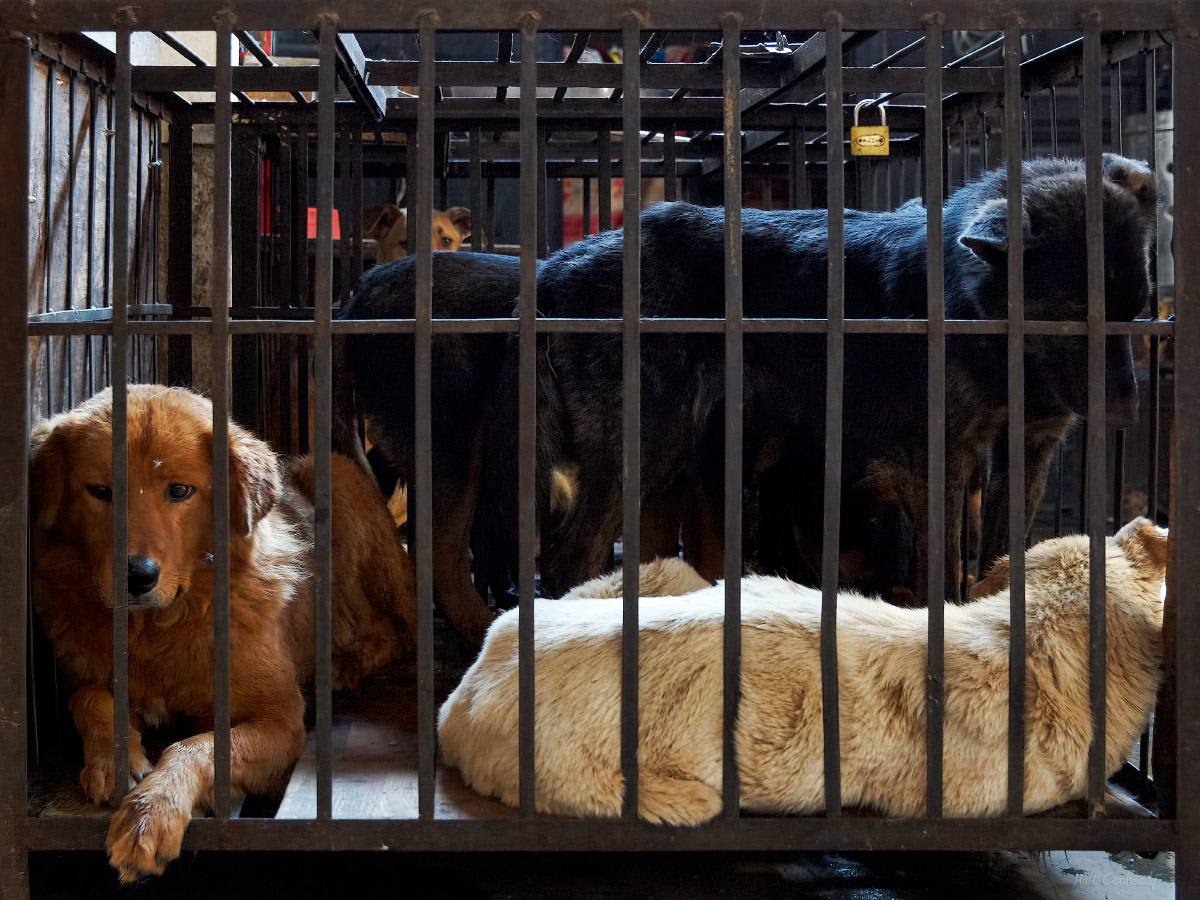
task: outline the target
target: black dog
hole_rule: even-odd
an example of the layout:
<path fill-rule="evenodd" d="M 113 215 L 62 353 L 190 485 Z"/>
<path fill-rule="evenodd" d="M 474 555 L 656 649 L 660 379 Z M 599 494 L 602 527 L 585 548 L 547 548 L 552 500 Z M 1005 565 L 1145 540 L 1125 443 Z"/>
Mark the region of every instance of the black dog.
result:
<path fill-rule="evenodd" d="M 850 334 L 845 339 L 846 369 L 843 404 L 845 504 L 842 551 L 861 548 L 878 581 L 909 585 L 919 599 L 925 590 L 926 352 L 924 336 Z M 538 512 L 548 524 L 549 472 L 565 466 L 578 470 L 573 507 L 557 528 L 542 527 L 543 590 L 553 596 L 600 572 L 621 526 L 621 358 L 619 336 L 551 333 L 540 337 L 538 355 Z M 826 341 L 822 335 L 755 335 L 745 338 L 744 472 L 755 472 L 772 442 L 785 442 L 779 461 L 787 494 L 799 501 L 789 513 L 796 535 L 821 535 Z M 649 335 L 642 338 L 642 485 L 644 499 L 669 492 L 681 472 L 699 471 L 718 523 L 722 490 L 707 459 L 722 453 L 724 355 L 721 335 Z M 1025 316 L 1032 321 L 1086 319 L 1085 181 L 1082 161 L 1041 159 L 1023 165 Z M 947 339 L 947 435 L 946 544 L 948 591 L 958 583 L 961 507 L 966 485 L 1007 429 L 1005 337 L 957 335 Z M 661 203 L 642 214 L 642 312 L 649 317 L 720 317 L 724 313 L 723 210 Z M 744 304 L 746 317 L 824 317 L 826 309 L 827 218 L 824 211 L 743 212 Z M 925 210 L 911 203 L 891 213 L 846 212 L 846 316 L 853 318 L 925 318 Z M 945 204 L 946 316 L 953 319 L 1006 318 L 1007 181 L 1001 169 L 961 189 Z M 1157 199 L 1155 177 L 1143 164 L 1106 154 L 1104 194 L 1106 314 L 1109 320 L 1129 321 L 1141 310 L 1150 287 L 1148 263 Z M 1029 336 L 1025 346 L 1027 523 L 1043 491 L 1051 450 L 1086 408 L 1086 338 L 1047 336 Z M 556 316 L 620 317 L 622 232 L 601 233 L 558 253 L 545 263 L 538 282 L 538 308 Z M 1107 396 L 1113 416 L 1127 415 L 1136 395 L 1129 339 L 1108 339 Z M 508 497 L 490 508 L 513 510 L 513 440 L 498 442 L 486 461 L 485 489 Z M 1005 547 L 1007 518 L 1002 476 L 989 480 L 984 548 Z M 495 435 L 513 435 L 512 403 L 500 401 Z M 502 391 L 513 391 L 515 368 L 509 361 Z"/>
<path fill-rule="evenodd" d="M 453 628 L 469 641 L 479 643 L 493 615 L 471 581 L 469 560 L 483 452 L 484 426 L 489 417 L 508 343 L 505 334 L 444 334 L 432 338 L 432 548 L 434 597 Z M 414 503 L 415 438 L 414 339 L 410 334 L 350 334 L 337 343 L 338 388 L 335 397 L 335 448 L 362 459 L 357 437 L 357 415 L 370 421 L 373 441 L 371 467 L 387 493 L 397 477 L 409 486 L 410 510 Z M 508 256 L 461 252 L 433 254 L 433 317 L 438 318 L 490 318 L 511 316 L 519 285 L 519 259 Z M 369 270 L 354 295 L 339 311 L 338 319 L 413 318 L 415 306 L 415 257 L 409 257 Z M 477 566 L 484 566 L 485 547 L 474 545 Z"/>

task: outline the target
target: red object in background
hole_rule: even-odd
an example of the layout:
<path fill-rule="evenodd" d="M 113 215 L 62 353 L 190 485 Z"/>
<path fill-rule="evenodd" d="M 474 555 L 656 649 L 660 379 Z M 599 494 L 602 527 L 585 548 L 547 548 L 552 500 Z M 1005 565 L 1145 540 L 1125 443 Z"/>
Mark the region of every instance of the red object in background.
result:
<path fill-rule="evenodd" d="M 315 239 L 317 235 L 317 209 L 314 207 L 308 207 L 307 228 L 307 237 Z M 340 225 L 339 212 L 335 207 L 332 211 L 332 235 L 333 239 L 340 239 Z"/>

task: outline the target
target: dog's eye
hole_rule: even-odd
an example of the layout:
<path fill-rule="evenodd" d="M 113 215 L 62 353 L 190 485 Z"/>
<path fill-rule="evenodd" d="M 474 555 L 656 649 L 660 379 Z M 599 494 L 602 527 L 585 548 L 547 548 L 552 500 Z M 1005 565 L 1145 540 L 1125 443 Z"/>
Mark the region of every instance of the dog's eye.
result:
<path fill-rule="evenodd" d="M 443 237 L 441 240 L 442 246 L 448 248 L 450 247 L 452 243 L 451 239 L 447 237 Z"/>
<path fill-rule="evenodd" d="M 90 484 L 86 486 L 87 491 L 94 497 L 99 500 L 107 502 L 111 502 L 112 498 L 112 491 L 111 486 L 102 484 Z"/>
<path fill-rule="evenodd" d="M 167 491 L 168 499 L 174 502 L 180 502 L 189 499 L 195 492 L 196 488 L 191 485 L 187 485 L 179 483 L 173 483 L 168 486 Z"/>

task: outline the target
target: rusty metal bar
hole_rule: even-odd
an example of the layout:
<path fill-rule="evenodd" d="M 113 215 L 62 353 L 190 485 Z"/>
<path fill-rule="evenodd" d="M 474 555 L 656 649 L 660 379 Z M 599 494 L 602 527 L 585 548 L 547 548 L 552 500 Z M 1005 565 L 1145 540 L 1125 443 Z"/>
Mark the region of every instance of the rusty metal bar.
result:
<path fill-rule="evenodd" d="M 419 45 L 420 76 L 418 84 L 419 104 L 415 177 L 409 176 L 414 195 L 410 210 L 410 235 L 416 235 L 415 364 L 415 524 L 414 543 L 418 599 L 417 647 L 418 685 L 418 809 L 421 819 L 432 819 L 435 805 L 435 757 L 436 753 L 434 679 L 432 500 L 433 495 L 431 426 L 432 418 L 432 246 L 431 242 L 435 152 L 435 100 L 434 65 L 436 50 L 436 17 L 427 15 L 420 18 Z"/>
<path fill-rule="evenodd" d="M 335 138 L 334 108 L 336 81 L 337 26 L 331 19 L 321 19 L 318 32 L 320 77 L 317 107 L 317 233 L 314 276 L 313 403 L 315 412 L 313 430 L 315 498 L 314 506 L 315 632 L 315 715 L 317 734 L 317 763 L 316 810 L 319 821 L 332 819 L 333 748 L 332 743 L 332 625 L 331 602 L 332 587 L 331 526 L 331 423 L 332 355 L 330 324 L 332 316 L 333 275 L 332 219 L 334 184 Z"/>
<path fill-rule="evenodd" d="M 1086 429 L 1087 459 L 1086 478 L 1090 558 L 1089 687 L 1093 734 L 1088 759 L 1087 815 L 1095 817 L 1103 814 L 1106 742 L 1106 608 L 1105 569 L 1106 505 L 1105 358 L 1105 301 L 1102 142 L 1101 42 L 1099 18 L 1090 15 L 1084 19 L 1083 128 L 1086 182 L 1086 224 L 1088 287 L 1088 405 Z"/>
<path fill-rule="evenodd" d="M 611 199 L 611 162 L 612 158 L 611 141 L 611 130 L 607 124 L 598 133 L 598 180 L 597 197 L 599 216 L 599 231 L 612 230 Z"/>
<path fill-rule="evenodd" d="M 739 51 L 739 17 L 731 15 L 722 20 L 724 95 L 724 163 L 725 335 L 725 504 L 724 545 L 725 610 L 724 615 L 722 786 L 724 816 L 737 819 L 741 813 L 737 755 L 737 716 L 740 696 L 743 461 L 744 367 L 743 318 L 742 199 L 741 61 Z"/>
<path fill-rule="evenodd" d="M 472 229 L 471 238 L 471 251 L 481 252 L 483 248 L 484 224 L 483 207 L 481 130 L 478 126 L 470 130 L 470 155 L 469 186 Z M 495 241 L 494 234 L 490 240 Z"/>
<path fill-rule="evenodd" d="M 128 307 L 130 287 L 129 247 L 130 243 L 129 189 L 131 92 L 130 77 L 130 30 L 122 23 L 116 33 L 117 57 L 114 90 L 111 100 L 114 128 L 114 150 L 112 224 L 112 338 L 110 342 L 110 368 L 112 384 L 112 500 L 113 534 L 112 539 L 114 747 L 114 773 L 128 772 L 128 734 L 129 706 L 128 683 L 128 567 L 119 563 L 128 557 L 127 401 Z M 129 788 L 126 779 L 115 779 L 113 798 L 119 800 Z"/>
<path fill-rule="evenodd" d="M 590 40 L 590 32 L 582 31 L 576 33 L 573 39 L 571 48 L 563 62 L 563 64 L 572 66 L 577 63 L 588 44 Z M 565 97 L 568 88 L 565 85 L 556 89 L 554 96 L 554 102 L 561 102 Z"/>
<path fill-rule="evenodd" d="M 946 423 L 945 394 L 946 364 L 943 217 L 944 190 L 941 61 L 943 38 L 939 22 L 928 22 L 924 39 L 926 116 L 925 139 L 927 247 L 928 384 L 928 488 L 927 529 L 928 615 L 926 715 L 927 721 L 926 814 L 930 819 L 942 816 L 943 770 L 944 680 L 945 663 L 944 628 L 946 589 L 954 586 L 945 584 L 946 512 Z"/>
<path fill-rule="evenodd" d="M 840 727 L 836 629 L 841 507 L 842 445 L 844 370 L 844 209 L 845 195 L 843 99 L 841 53 L 831 53 L 826 58 L 826 130 L 829 137 L 827 153 L 828 191 L 828 241 L 827 258 L 828 276 L 826 361 L 824 526 L 822 556 L 821 671 L 822 677 L 824 780 L 826 817 L 836 818 L 841 816 Z M 826 21 L 826 47 L 842 47 L 842 21 L 841 15 L 831 12 Z"/>
<path fill-rule="evenodd" d="M 621 688 L 621 766 L 624 783 L 623 819 L 636 819 L 638 806 L 638 752 L 639 714 L 638 703 L 640 515 L 641 503 L 641 342 L 640 324 L 641 244 L 640 221 L 641 182 L 640 175 L 640 109 L 641 75 L 638 57 L 640 46 L 639 19 L 632 13 L 622 21 L 623 122 L 623 323 L 622 327 L 623 495 L 623 606 Z"/>
<path fill-rule="evenodd" d="M 1174 398 L 1175 426 L 1172 534 L 1175 551 L 1169 586 L 1175 611 L 1174 658 L 1167 666 L 1174 665 L 1177 712 L 1175 810 L 1180 845 L 1176 856 L 1177 898 L 1195 900 L 1200 896 L 1200 716 L 1200 672 L 1189 657 L 1200 642 L 1200 604 L 1196 603 L 1197 580 L 1200 576 L 1200 556 L 1193 551 L 1200 541 L 1200 471 L 1194 463 L 1200 440 L 1200 404 L 1195 403 L 1194 388 L 1200 378 L 1200 261 L 1194 252 L 1175 253 L 1175 306 L 1179 333 L 1174 343 L 1176 388 Z M 1176 117 L 1174 154 L 1175 192 L 1175 247 L 1195 248 L 1200 240 L 1200 124 L 1194 115 L 1186 114 Z M 1200 108 L 1200 34 L 1194 29 L 1178 35 L 1173 47 L 1174 73 L 1174 109 L 1188 112 Z"/>
<path fill-rule="evenodd" d="M 671 127 L 663 130 L 663 167 L 664 189 L 664 200 L 668 202 L 674 202 L 678 199 L 677 194 L 677 167 L 676 137 L 675 128 Z"/>
<path fill-rule="evenodd" d="M 1025 623 L 1025 546 L 1026 524 L 1025 476 L 1025 397 L 1024 342 L 1025 337 L 1022 194 L 1021 32 L 1019 24 L 1012 22 L 1006 26 L 1004 33 L 1005 100 L 1004 104 L 1007 205 L 1007 237 L 1008 329 L 1007 333 L 1008 427 L 1008 513 L 1010 582 L 1010 635 L 1008 691 L 1008 782 L 1007 807 L 1009 815 L 1022 815 L 1024 808 L 1026 638 Z"/>
<path fill-rule="evenodd" d="M 535 479 L 536 475 L 536 332 L 538 197 L 538 177 L 532 166 L 522 166 L 520 180 L 520 247 L 521 251 L 519 320 L 519 463 L 518 467 L 519 593 L 519 721 L 518 752 L 520 809 L 523 817 L 531 817 L 535 813 L 534 579 L 536 535 Z M 533 160 L 537 158 L 538 136 L 536 116 L 536 50 L 538 18 L 527 14 L 520 21 L 521 52 L 520 138 L 522 159 Z"/>
<path fill-rule="evenodd" d="M 1157 521 L 1159 506 L 1160 407 L 1161 372 L 1160 359 L 1160 340 L 1158 336 L 1150 336 L 1149 380 L 1149 429 L 1147 479 L 1147 516 L 1152 521 Z M 1157 100 L 1155 60 L 1157 51 L 1149 50 L 1145 57 L 1145 91 L 1147 150 L 1146 159 L 1151 169 L 1158 174 L 1157 155 Z M 1158 319 L 1160 306 L 1159 254 L 1157 245 L 1153 258 L 1155 266 L 1150 315 L 1152 319 Z M 1146 771 L 1147 767 L 1144 762 L 1141 770 Z M 1148 756 L 1143 753 L 1143 759 L 1148 760 Z"/>
<path fill-rule="evenodd" d="M 214 816 L 227 820 L 231 811 L 230 606 L 230 496 L 229 426 L 230 406 L 228 377 L 229 351 L 228 327 L 230 284 L 231 170 L 231 113 L 230 90 L 231 68 L 230 25 L 224 17 L 216 26 L 216 91 L 214 131 L 213 215 L 211 293 L 212 324 L 210 348 L 212 377 L 213 429 L 212 445 L 213 463 L 213 656 Z M 116 323 L 116 299 L 114 295 L 114 328 Z M 115 196 L 123 196 L 119 184 Z"/>
<path fill-rule="evenodd" d="M 29 241 L 28 189 L 31 128 L 17 126 L 0 145 L 0 269 L 8 275 L 0 292 L 0 380 L 9 387 L 11 407 L 0 421 L 0 460 L 4 461 L 5 476 L 0 487 L 0 524 L 7 535 L 25 535 L 29 520 L 28 456 L 29 440 L 28 347 L 26 329 Z M 0 768 L 0 895 L 20 900 L 29 897 L 27 841 L 26 835 L 28 747 L 26 697 L 26 655 L 11 651 L 0 654 L 0 756 L 5 762 Z M 28 598 L 27 541 L 19 539 L 5 541 L 0 551 L 0 643 L 8 649 L 26 646 Z M 0 39 L 0 120 L 12 123 L 30 122 L 31 61 L 29 41 L 7 37 Z M 125 54 L 127 80 L 128 50 Z"/>

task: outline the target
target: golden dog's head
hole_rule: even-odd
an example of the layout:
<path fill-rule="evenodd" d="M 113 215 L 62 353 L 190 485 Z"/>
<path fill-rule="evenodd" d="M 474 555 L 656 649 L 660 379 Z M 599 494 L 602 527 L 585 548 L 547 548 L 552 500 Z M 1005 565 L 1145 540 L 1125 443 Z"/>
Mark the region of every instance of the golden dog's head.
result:
<path fill-rule="evenodd" d="M 126 559 L 131 609 L 165 608 L 188 591 L 196 576 L 211 569 L 213 460 L 212 404 L 189 390 L 151 385 L 128 386 L 128 539 Z M 32 434 L 31 472 L 36 547 L 60 547 L 86 566 L 96 597 L 108 607 L 113 604 L 112 393 L 108 388 L 82 404 L 38 426 Z M 278 461 L 268 446 L 231 422 L 229 432 L 230 540 L 232 561 L 247 549 L 256 524 L 275 504 L 282 489 Z"/>

